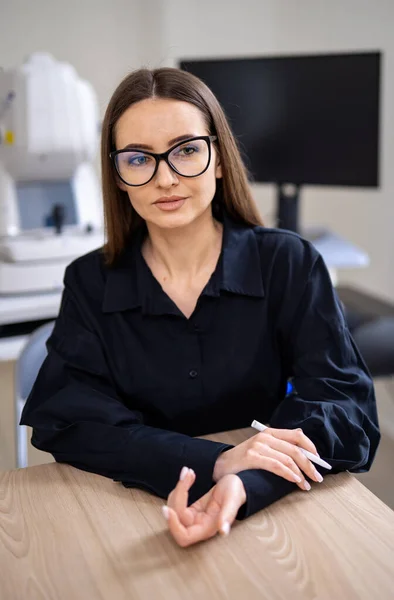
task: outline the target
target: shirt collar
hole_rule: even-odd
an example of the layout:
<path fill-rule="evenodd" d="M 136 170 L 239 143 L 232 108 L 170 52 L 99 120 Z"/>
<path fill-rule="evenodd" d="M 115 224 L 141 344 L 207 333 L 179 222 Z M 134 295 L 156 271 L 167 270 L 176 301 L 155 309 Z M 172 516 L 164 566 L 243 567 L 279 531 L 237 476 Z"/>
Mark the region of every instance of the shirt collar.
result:
<path fill-rule="evenodd" d="M 116 266 L 109 268 L 106 282 L 102 309 L 104 313 L 117 312 L 142 307 L 143 314 L 173 314 L 179 315 L 179 311 L 173 302 L 163 291 L 158 281 L 154 278 L 141 253 L 141 248 L 146 232 L 146 227 L 140 227 L 134 234 L 130 243 L 121 256 Z M 223 234 L 222 251 L 215 271 L 203 291 L 203 295 L 214 296 L 219 296 L 222 290 L 233 294 L 257 297 L 264 297 L 264 289 L 262 277 L 262 270 L 257 237 L 252 227 L 236 224 L 224 210 L 220 218 L 223 222 Z"/>
<path fill-rule="evenodd" d="M 241 295 L 259 297 L 264 297 L 264 292 L 262 268 L 257 237 L 253 227 L 236 224 L 224 211 L 223 218 L 224 231 L 223 235 L 222 258 L 222 278 L 220 288 L 228 292 Z"/>

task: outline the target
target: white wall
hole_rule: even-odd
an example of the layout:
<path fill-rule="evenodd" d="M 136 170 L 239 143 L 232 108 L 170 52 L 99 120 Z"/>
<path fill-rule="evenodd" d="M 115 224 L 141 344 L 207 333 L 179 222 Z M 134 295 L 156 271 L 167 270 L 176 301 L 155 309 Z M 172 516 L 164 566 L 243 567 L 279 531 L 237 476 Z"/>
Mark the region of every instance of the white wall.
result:
<path fill-rule="evenodd" d="M 0 66 L 6 68 L 20 65 L 27 55 L 35 51 L 46 51 L 52 54 L 56 59 L 71 63 L 76 69 L 79 75 L 92 83 L 98 95 L 102 115 L 113 91 L 124 75 L 131 70 L 144 64 L 148 65 L 157 60 L 162 45 L 161 34 L 161 2 L 156 0 L 146 0 L 142 3 L 135 0 L 0 0 Z"/>
<path fill-rule="evenodd" d="M 394 272 L 390 264 L 394 256 L 394 168 L 394 14 L 394 0 L 241 0 L 146 0 L 142 2 L 131 0 L 0 0 L 0 66 L 8 67 L 20 64 L 29 53 L 38 50 L 48 51 L 58 59 L 72 63 L 80 75 L 92 83 L 98 94 L 102 115 L 112 91 L 127 72 L 142 65 L 152 66 L 175 65 L 178 58 L 261 55 L 268 54 L 380 49 L 384 51 L 382 119 L 382 187 L 378 190 L 356 190 L 310 187 L 303 190 L 303 224 L 325 224 L 366 250 L 372 259 L 368 269 L 341 271 L 340 280 L 351 282 L 381 295 L 394 298 Z M 269 224 L 274 207 L 272 186 L 257 185 L 254 193 Z"/>
<path fill-rule="evenodd" d="M 163 46 L 161 60 L 174 67 L 178 58 L 241 56 L 359 50 L 380 50 L 384 51 L 383 80 L 381 167 L 381 186 L 380 190 L 306 187 L 302 195 L 302 224 L 325 224 L 366 250 L 371 257 L 371 266 L 366 269 L 340 271 L 340 281 L 352 282 L 370 291 L 394 299 L 394 269 L 392 265 L 394 257 L 394 25 L 394 0 L 244 0 L 240 2 L 229 0 L 200 0 L 196 2 L 181 0 L 168 0 L 165 4 Z M 263 214 L 268 215 L 268 222 L 274 209 L 273 188 L 267 185 L 255 185 L 255 195 Z"/>

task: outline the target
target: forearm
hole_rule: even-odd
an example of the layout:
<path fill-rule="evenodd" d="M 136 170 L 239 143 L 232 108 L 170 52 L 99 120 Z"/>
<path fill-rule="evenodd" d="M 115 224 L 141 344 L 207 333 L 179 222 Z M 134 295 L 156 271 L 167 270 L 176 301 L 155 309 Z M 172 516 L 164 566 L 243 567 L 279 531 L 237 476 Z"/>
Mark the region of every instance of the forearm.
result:
<path fill-rule="evenodd" d="M 191 492 L 191 501 L 194 501 L 208 491 L 213 484 L 212 475 L 215 462 L 217 457 L 227 445 L 196 438 L 191 438 L 182 434 L 154 428 L 143 425 L 136 425 L 123 428 L 100 423 L 86 422 L 79 422 L 61 429 L 51 430 L 36 427 L 33 431 L 32 443 L 38 448 L 51 453 L 58 462 L 64 462 L 81 469 L 108 477 L 121 482 L 127 487 L 140 487 L 150 491 L 161 497 L 165 498 L 175 485 L 182 467 L 186 465 L 194 470 L 197 475 L 196 483 Z"/>

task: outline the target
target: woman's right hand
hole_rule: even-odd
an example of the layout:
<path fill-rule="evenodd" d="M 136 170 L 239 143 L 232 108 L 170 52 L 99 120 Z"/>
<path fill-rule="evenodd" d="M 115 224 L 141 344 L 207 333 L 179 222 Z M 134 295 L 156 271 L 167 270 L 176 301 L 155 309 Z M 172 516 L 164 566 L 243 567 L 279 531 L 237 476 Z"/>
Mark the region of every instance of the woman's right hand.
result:
<path fill-rule="evenodd" d="M 321 482 L 323 479 L 310 460 L 299 449 L 303 448 L 319 456 L 315 446 L 307 436 L 299 429 L 294 430 L 268 428 L 258 433 L 235 447 L 220 454 L 216 461 L 213 473 L 213 479 L 216 483 L 226 474 L 236 474 L 244 470 L 253 469 L 264 469 L 295 483 L 303 490 L 310 490 L 310 485 L 305 478 L 304 474 L 314 481 Z"/>

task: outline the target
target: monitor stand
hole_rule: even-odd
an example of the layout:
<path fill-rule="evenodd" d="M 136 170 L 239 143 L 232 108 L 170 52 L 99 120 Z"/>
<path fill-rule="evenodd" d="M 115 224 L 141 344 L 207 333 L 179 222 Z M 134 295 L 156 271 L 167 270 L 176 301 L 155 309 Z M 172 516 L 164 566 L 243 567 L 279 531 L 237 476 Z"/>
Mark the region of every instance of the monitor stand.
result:
<path fill-rule="evenodd" d="M 277 215 L 276 227 L 292 231 L 300 234 L 299 225 L 299 212 L 300 190 L 300 185 L 286 183 L 288 184 L 277 184 Z"/>

